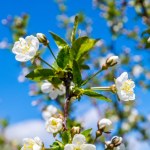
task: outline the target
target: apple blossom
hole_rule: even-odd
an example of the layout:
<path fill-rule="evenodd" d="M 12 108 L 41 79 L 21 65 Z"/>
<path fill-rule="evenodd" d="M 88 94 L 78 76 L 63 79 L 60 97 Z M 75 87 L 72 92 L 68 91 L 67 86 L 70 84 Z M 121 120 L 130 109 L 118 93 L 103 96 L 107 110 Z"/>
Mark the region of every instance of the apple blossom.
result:
<path fill-rule="evenodd" d="M 105 118 L 101 119 L 98 123 L 98 129 L 103 131 L 104 132 L 110 132 L 110 131 L 112 128 L 112 122 L 108 119 Z"/>
<path fill-rule="evenodd" d="M 52 117 L 52 115 L 56 114 L 57 112 L 57 108 L 52 105 L 47 106 L 42 112 L 42 115 L 45 120 L 47 120 Z"/>
<path fill-rule="evenodd" d="M 32 35 L 31 36 L 27 36 L 24 40 L 24 38 L 19 38 L 19 41 L 15 42 L 15 43 L 12 50 L 13 53 L 17 55 L 15 57 L 16 59 L 16 60 L 21 62 L 25 62 L 32 59 L 36 54 L 37 51 L 39 47 L 39 42 L 37 38 Z"/>
<path fill-rule="evenodd" d="M 20 149 L 23 150 L 44 150 L 44 145 L 42 141 L 41 141 L 39 137 L 35 137 L 34 139 L 28 138 L 26 138 L 23 140 L 24 144 L 22 148 Z"/>
<path fill-rule="evenodd" d="M 47 132 L 54 133 L 56 133 L 61 130 L 63 126 L 62 125 L 63 121 L 61 120 L 63 119 L 57 118 L 52 117 L 46 121 L 46 128 Z"/>
<path fill-rule="evenodd" d="M 73 138 L 72 144 L 69 144 L 65 145 L 64 150 L 96 150 L 96 149 L 95 145 L 91 144 L 86 144 L 86 139 L 84 135 L 80 134 L 76 134 Z"/>
<path fill-rule="evenodd" d="M 128 74 L 129 73 L 126 72 L 122 73 L 116 80 L 115 78 L 115 83 L 118 96 L 120 100 L 124 101 L 135 100 L 135 97 L 134 90 L 133 90 L 135 86 L 134 82 L 132 80 L 128 79 Z"/>
<path fill-rule="evenodd" d="M 61 84 L 57 86 L 59 87 L 55 87 L 52 83 L 48 82 L 44 82 L 46 83 L 43 83 L 41 87 L 41 91 L 44 93 L 49 93 L 49 97 L 52 99 L 56 99 L 58 95 L 62 95 L 65 94 L 65 87 Z"/>

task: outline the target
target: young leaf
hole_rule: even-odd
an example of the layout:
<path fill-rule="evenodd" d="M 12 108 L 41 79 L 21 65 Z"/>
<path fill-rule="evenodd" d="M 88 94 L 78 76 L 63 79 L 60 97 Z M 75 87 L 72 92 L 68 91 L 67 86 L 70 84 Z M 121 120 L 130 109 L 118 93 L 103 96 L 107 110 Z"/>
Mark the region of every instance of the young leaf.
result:
<path fill-rule="evenodd" d="M 82 82 L 82 78 L 78 64 L 74 59 L 73 64 L 73 81 L 76 85 L 80 86 Z"/>
<path fill-rule="evenodd" d="M 77 60 L 79 60 L 81 56 L 82 56 L 87 52 L 91 50 L 95 45 L 98 40 L 88 38 L 88 39 L 85 40 L 84 43 L 83 42 L 80 48 L 76 57 Z"/>
<path fill-rule="evenodd" d="M 57 63 L 60 68 L 64 69 L 69 62 L 69 47 L 65 47 L 61 49 L 58 54 L 57 59 Z"/>
<path fill-rule="evenodd" d="M 87 52 L 93 48 L 97 41 L 98 40 L 87 38 L 89 37 L 83 36 L 85 37 L 81 37 L 74 41 L 72 45 L 71 51 L 70 52 L 71 58 L 76 60 L 78 61 L 81 57 L 82 56 Z"/>
<path fill-rule="evenodd" d="M 54 75 L 54 74 L 53 70 L 49 69 L 45 69 L 39 68 L 41 69 L 36 69 L 28 74 L 27 73 L 26 78 L 36 81 L 39 81 L 48 79 L 49 77 L 53 77 Z"/>
<path fill-rule="evenodd" d="M 88 89 L 84 90 L 83 89 L 83 94 L 88 96 L 91 97 L 95 98 L 109 102 L 111 102 L 111 99 L 107 98 L 107 97 L 92 90 Z"/>
<path fill-rule="evenodd" d="M 65 47 L 67 46 L 68 47 L 69 46 L 65 40 L 64 40 L 56 34 L 52 32 L 50 32 L 50 33 L 55 41 L 55 42 L 57 46 L 60 50 Z"/>
<path fill-rule="evenodd" d="M 70 132 L 66 131 L 65 130 L 62 134 L 62 140 L 64 144 L 65 144 L 69 143 L 71 139 L 71 135 Z"/>
<path fill-rule="evenodd" d="M 85 130 L 82 132 L 80 133 L 82 134 L 86 137 L 87 137 L 91 134 L 92 128 Z"/>
<path fill-rule="evenodd" d="M 75 18 L 73 30 L 71 36 L 71 41 L 72 43 L 75 39 L 77 29 L 78 25 L 78 16 L 75 16 Z"/>

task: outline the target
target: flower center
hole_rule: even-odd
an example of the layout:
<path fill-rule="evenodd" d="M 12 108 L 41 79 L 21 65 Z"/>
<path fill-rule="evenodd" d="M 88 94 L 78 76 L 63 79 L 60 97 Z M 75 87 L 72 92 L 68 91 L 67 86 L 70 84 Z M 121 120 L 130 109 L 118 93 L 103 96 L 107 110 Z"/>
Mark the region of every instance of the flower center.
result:
<path fill-rule="evenodd" d="M 30 143 L 29 145 L 24 144 L 24 149 L 32 149 L 34 144 Z"/>
<path fill-rule="evenodd" d="M 133 94 L 133 89 L 131 85 L 132 80 L 131 82 L 131 80 L 128 80 L 124 82 L 121 88 L 121 90 L 122 90 L 129 94 Z"/>
<path fill-rule="evenodd" d="M 75 147 L 74 150 L 81 150 L 80 147 Z"/>
<path fill-rule="evenodd" d="M 28 44 L 25 40 L 21 39 L 20 38 L 20 43 L 23 55 L 24 54 L 25 54 L 29 51 L 31 43 L 32 42 L 28 42 Z"/>
<path fill-rule="evenodd" d="M 57 126 L 58 123 L 56 122 L 58 121 L 52 120 L 51 124 L 53 125 L 51 126 Z"/>

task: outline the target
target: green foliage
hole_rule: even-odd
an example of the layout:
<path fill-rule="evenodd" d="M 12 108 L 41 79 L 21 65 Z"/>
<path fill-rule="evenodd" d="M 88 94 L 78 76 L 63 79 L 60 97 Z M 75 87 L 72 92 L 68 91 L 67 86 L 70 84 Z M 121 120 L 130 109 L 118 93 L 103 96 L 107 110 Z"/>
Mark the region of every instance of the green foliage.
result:
<path fill-rule="evenodd" d="M 82 82 L 82 78 L 81 74 L 80 69 L 77 62 L 74 60 L 73 63 L 73 81 L 76 85 L 80 86 Z"/>
<path fill-rule="evenodd" d="M 64 47 L 68 47 L 68 46 L 67 42 L 60 37 L 56 34 L 52 32 L 49 33 L 52 35 L 52 36 L 56 44 L 59 49 L 60 50 L 64 48 Z"/>
<path fill-rule="evenodd" d="M 72 44 L 75 39 L 77 29 L 78 25 L 78 20 L 79 20 L 78 16 L 75 16 L 75 18 L 73 30 L 71 36 L 71 40 Z"/>
<path fill-rule="evenodd" d="M 82 134 L 86 137 L 87 137 L 91 134 L 92 130 L 92 128 L 85 130 L 82 132 L 80 133 Z"/>
<path fill-rule="evenodd" d="M 49 69 L 45 69 L 39 68 L 41 69 L 36 69 L 31 72 L 27 75 L 26 74 L 26 78 L 30 79 L 31 80 L 38 81 L 47 80 L 51 77 L 54 77 L 55 76 L 53 70 Z"/>
<path fill-rule="evenodd" d="M 64 150 L 64 148 L 63 144 L 59 141 L 55 141 L 50 147 L 50 150 Z"/>
<path fill-rule="evenodd" d="M 102 100 L 109 102 L 111 102 L 111 99 L 110 99 L 103 95 L 89 89 L 86 89 L 82 91 L 83 94 L 88 96 L 91 97 Z"/>
<path fill-rule="evenodd" d="M 70 52 L 71 57 L 72 61 L 74 59 L 78 61 L 80 58 L 93 48 L 98 40 L 87 38 L 89 37 L 83 36 L 85 37 L 80 37 L 73 42 L 72 45 Z"/>
<path fill-rule="evenodd" d="M 71 142 L 71 135 L 69 131 L 64 131 L 62 134 L 62 141 L 64 144 L 64 145 Z"/>
<path fill-rule="evenodd" d="M 61 49 L 58 54 L 57 59 L 57 63 L 60 68 L 64 69 L 67 65 L 69 62 L 69 57 L 70 59 L 69 54 L 69 47 L 65 47 Z"/>

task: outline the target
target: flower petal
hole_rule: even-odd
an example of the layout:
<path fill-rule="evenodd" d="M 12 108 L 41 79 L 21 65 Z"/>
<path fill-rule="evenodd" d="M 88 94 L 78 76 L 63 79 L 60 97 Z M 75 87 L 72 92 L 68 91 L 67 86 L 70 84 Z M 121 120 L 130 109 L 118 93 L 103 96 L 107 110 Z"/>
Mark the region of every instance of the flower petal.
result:
<path fill-rule="evenodd" d="M 67 144 L 66 146 L 65 144 L 64 150 L 74 150 L 75 146 L 74 144 Z"/>
<path fill-rule="evenodd" d="M 32 58 L 27 55 L 26 55 L 19 54 L 15 56 L 15 58 L 16 60 L 21 62 L 25 62 L 31 59 Z"/>
<path fill-rule="evenodd" d="M 85 136 L 81 134 L 76 134 L 73 138 L 73 139 L 72 143 L 76 145 L 81 145 L 85 143 L 86 141 Z"/>
<path fill-rule="evenodd" d="M 81 146 L 81 150 L 96 150 L 96 146 L 91 144 L 84 144 Z"/>

